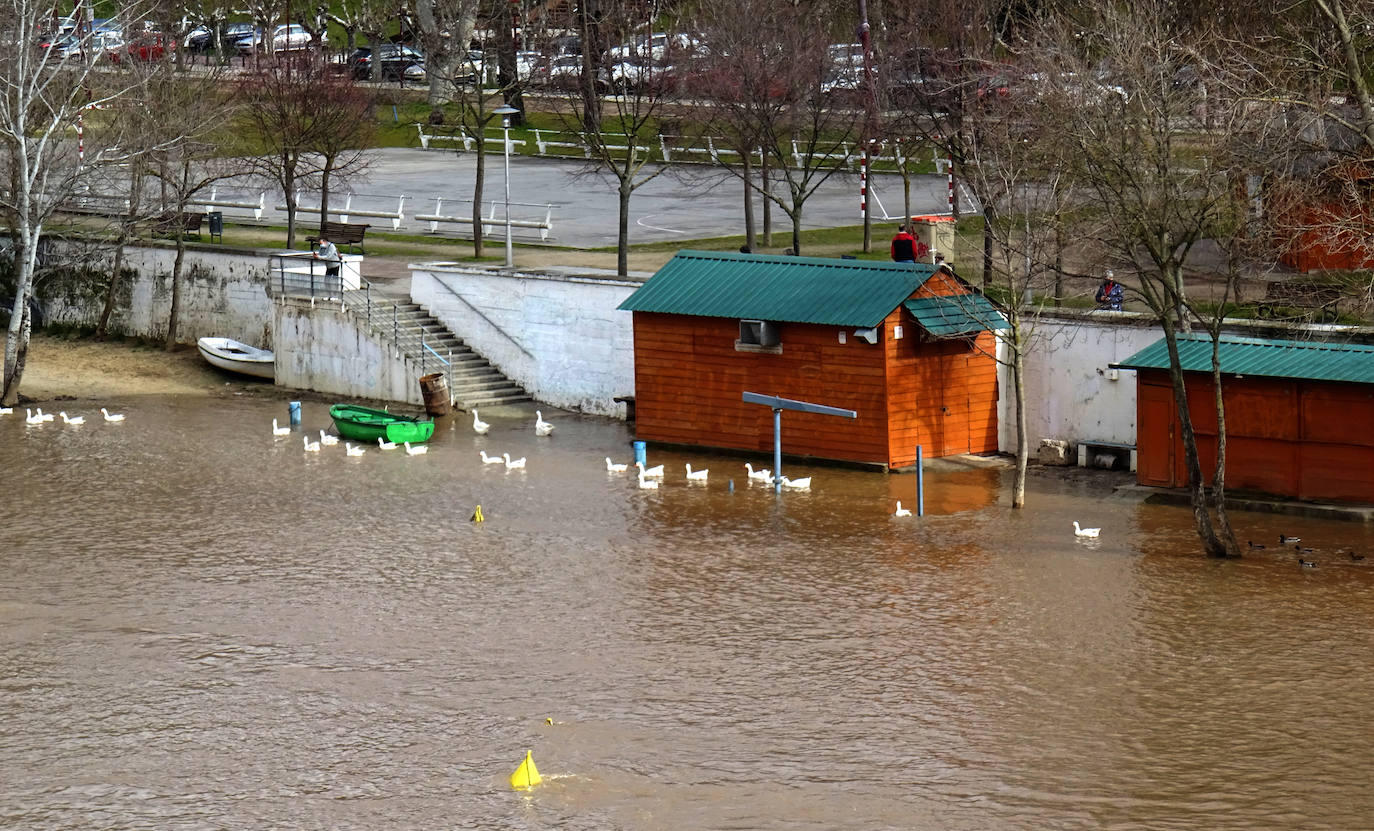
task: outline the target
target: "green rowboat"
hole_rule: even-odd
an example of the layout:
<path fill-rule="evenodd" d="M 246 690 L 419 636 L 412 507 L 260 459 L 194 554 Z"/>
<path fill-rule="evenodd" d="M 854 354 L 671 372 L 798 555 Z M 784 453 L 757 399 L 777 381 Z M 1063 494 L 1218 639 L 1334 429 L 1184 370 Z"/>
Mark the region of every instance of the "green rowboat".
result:
<path fill-rule="evenodd" d="M 339 436 L 362 443 L 376 443 L 379 438 L 396 443 L 409 442 L 413 444 L 422 443 L 433 437 L 434 421 L 348 404 L 335 404 L 329 410 Z"/>

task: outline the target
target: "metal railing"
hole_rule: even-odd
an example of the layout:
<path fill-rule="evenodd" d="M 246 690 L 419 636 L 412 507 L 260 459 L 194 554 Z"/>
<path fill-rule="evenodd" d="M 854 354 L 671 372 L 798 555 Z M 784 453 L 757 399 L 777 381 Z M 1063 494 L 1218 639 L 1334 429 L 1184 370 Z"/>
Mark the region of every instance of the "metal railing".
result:
<path fill-rule="evenodd" d="M 341 277 L 327 275 L 327 262 L 315 259 L 306 251 L 269 256 L 270 290 L 280 297 L 309 298 L 312 305 L 318 300 L 338 301 L 341 310 L 353 317 L 367 333 L 390 345 L 413 364 L 418 364 L 421 375 L 429 374 L 430 364 L 441 366 L 451 395 L 453 388 L 453 352 L 451 348 L 442 356 L 429 342 L 422 327 L 417 331 L 402 330 L 399 305 L 394 299 L 384 303 L 373 299 L 372 283 L 359 276 L 359 288 L 346 288 Z"/>

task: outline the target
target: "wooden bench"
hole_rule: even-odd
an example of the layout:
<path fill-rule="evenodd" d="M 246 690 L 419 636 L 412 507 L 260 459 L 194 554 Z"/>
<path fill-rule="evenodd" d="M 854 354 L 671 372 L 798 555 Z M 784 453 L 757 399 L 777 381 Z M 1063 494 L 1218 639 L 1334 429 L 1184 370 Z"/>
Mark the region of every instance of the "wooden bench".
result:
<path fill-rule="evenodd" d="M 1257 304 L 1257 315 L 1262 318 L 1305 317 L 1311 312 L 1317 313 L 1322 320 L 1335 321 L 1339 315 L 1339 305 L 1343 295 L 1342 289 L 1337 286 L 1300 281 L 1278 281 L 1267 284 L 1265 298 Z M 1286 309 L 1300 314 L 1285 314 L 1281 311 Z"/>
<path fill-rule="evenodd" d="M 199 239 L 201 235 L 201 227 L 205 217 L 205 213 L 185 212 L 164 212 L 153 219 L 152 234 L 181 235 L 193 235 Z"/>
<path fill-rule="evenodd" d="M 359 251 L 365 254 L 363 243 L 365 234 L 370 225 L 365 224 L 334 222 L 323 222 L 320 229 L 325 237 L 336 245 L 357 245 Z M 305 237 L 312 247 L 321 239 L 319 235 Z"/>

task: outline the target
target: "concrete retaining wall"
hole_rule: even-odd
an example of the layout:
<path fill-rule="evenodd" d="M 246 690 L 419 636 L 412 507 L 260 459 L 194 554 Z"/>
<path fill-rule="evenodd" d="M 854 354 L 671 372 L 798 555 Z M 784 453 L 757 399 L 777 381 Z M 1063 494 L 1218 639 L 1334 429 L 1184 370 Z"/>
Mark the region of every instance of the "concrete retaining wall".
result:
<path fill-rule="evenodd" d="M 612 400 L 617 397 L 633 395 L 633 343 L 631 314 L 615 308 L 641 284 L 640 280 L 566 274 L 509 273 L 442 263 L 412 265 L 411 297 L 510 378 L 520 384 L 537 399 L 559 407 L 596 414 L 624 417 L 624 405 Z"/>
<path fill-rule="evenodd" d="M 347 398 L 361 398 L 423 404 L 418 381 L 421 372 L 392 347 L 363 332 L 351 315 L 342 311 L 337 304 L 319 302 L 313 305 L 307 299 L 283 298 L 272 307 L 276 362 L 276 384 L 292 388 L 311 390 Z"/>
<path fill-rule="evenodd" d="M 189 344 L 204 336 L 228 337 L 263 348 L 273 349 L 271 327 L 272 314 L 265 254 L 200 248 L 186 251 L 183 265 L 182 304 L 177 340 Z M 175 257 L 175 248 L 159 246 L 128 246 L 125 250 L 125 267 L 137 273 L 129 288 L 129 303 L 118 305 L 111 323 L 111 330 L 126 335 L 162 338 L 166 334 L 171 298 L 171 278 Z M 71 302 L 56 300 L 44 305 L 50 321 L 95 326 L 103 307 L 103 297 Z M 87 263 L 113 267 L 113 247 Z"/>
<path fill-rule="evenodd" d="M 1144 316 L 1127 313 L 1098 312 L 1044 319 L 1037 325 L 1034 344 L 1025 361 L 1028 437 L 1033 455 L 1041 439 L 1107 441 L 1134 444 L 1136 435 L 1136 385 L 1134 372 L 1109 370 L 1108 364 L 1127 358 L 1160 338 L 1163 333 Z M 1008 453 L 1016 452 L 1015 407 L 1011 368 L 1004 364 L 999 368 L 999 450 Z"/>

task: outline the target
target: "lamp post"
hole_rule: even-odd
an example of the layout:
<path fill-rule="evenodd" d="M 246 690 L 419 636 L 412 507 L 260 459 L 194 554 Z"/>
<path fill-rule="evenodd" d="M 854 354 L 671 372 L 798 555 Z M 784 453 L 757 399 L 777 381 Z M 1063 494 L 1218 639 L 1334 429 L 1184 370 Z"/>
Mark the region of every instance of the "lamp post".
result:
<path fill-rule="evenodd" d="M 503 138 L 504 172 L 505 206 L 505 243 L 506 253 L 505 264 L 506 268 L 513 268 L 513 259 L 512 236 L 510 220 L 510 195 L 509 152 L 510 148 L 509 135 L 510 120 L 511 116 L 518 113 L 518 109 L 508 106 L 501 106 L 492 112 L 502 117 Z"/>

